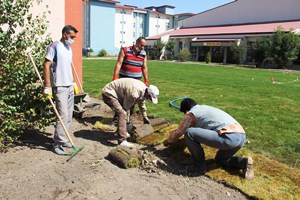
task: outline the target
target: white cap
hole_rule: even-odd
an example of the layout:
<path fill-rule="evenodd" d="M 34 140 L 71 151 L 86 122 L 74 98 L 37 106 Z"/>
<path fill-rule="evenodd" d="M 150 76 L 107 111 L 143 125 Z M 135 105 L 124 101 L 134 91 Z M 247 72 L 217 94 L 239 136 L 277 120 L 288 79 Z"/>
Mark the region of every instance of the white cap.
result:
<path fill-rule="evenodd" d="M 155 104 L 159 103 L 158 102 L 158 99 L 159 91 L 157 87 L 153 85 L 149 85 L 148 90 L 148 92 L 151 97 L 152 102 Z"/>

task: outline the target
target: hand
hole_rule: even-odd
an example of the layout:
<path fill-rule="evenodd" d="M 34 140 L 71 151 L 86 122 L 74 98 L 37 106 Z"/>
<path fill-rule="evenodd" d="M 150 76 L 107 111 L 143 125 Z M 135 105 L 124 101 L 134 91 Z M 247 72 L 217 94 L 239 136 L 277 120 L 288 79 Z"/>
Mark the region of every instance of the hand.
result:
<path fill-rule="evenodd" d="M 52 88 L 50 87 L 45 87 L 43 91 L 43 93 L 46 99 L 51 99 L 52 97 Z"/>
<path fill-rule="evenodd" d="M 144 84 L 148 87 L 149 86 L 149 82 L 147 78 L 144 82 Z"/>
<path fill-rule="evenodd" d="M 114 74 L 112 80 L 113 81 L 117 79 L 118 79 L 118 75 L 116 74 Z"/>
<path fill-rule="evenodd" d="M 163 145 L 166 147 L 170 145 L 170 142 L 169 144 L 168 139 L 167 139 L 163 141 Z"/>
<path fill-rule="evenodd" d="M 148 117 L 144 117 L 143 119 L 143 123 L 146 124 L 150 124 L 150 119 Z"/>

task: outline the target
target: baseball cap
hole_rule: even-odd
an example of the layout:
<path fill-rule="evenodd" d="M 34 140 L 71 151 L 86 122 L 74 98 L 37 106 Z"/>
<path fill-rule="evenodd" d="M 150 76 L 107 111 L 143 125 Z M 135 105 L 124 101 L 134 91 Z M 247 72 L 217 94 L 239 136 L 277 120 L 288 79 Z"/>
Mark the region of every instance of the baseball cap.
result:
<path fill-rule="evenodd" d="M 158 102 L 158 99 L 159 91 L 157 87 L 153 85 L 149 85 L 148 90 L 148 92 L 151 97 L 152 102 L 155 104 L 159 103 Z"/>

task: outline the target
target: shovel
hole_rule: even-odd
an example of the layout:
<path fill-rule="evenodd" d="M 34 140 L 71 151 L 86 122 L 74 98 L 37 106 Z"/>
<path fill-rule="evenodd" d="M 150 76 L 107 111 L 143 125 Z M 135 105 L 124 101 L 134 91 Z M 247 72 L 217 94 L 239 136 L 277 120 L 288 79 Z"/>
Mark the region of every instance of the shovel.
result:
<path fill-rule="evenodd" d="M 52 99 L 50 97 L 49 100 L 51 104 L 56 115 L 56 116 L 60 122 L 63 128 L 68 139 L 71 144 L 74 151 L 73 152 L 69 157 L 67 160 L 68 161 L 72 158 L 84 148 L 85 147 L 81 147 L 79 148 L 75 147 L 75 146 L 72 139 L 65 126 L 57 110 L 55 105 L 54 104 Z M 31 55 L 29 54 L 28 54 L 30 58 L 36 72 L 43 87 L 43 82 L 39 72 L 33 60 Z"/>

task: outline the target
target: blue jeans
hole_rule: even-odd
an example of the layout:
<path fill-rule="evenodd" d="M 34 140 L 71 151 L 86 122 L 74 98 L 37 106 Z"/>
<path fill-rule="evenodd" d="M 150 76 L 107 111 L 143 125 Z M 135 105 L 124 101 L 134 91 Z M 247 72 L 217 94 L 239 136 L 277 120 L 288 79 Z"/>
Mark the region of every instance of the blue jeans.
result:
<path fill-rule="evenodd" d="M 194 160 L 196 166 L 202 167 L 205 166 L 205 154 L 201 144 L 205 144 L 206 145 L 214 148 L 219 149 L 215 157 L 216 163 L 225 168 L 241 169 L 243 166 L 241 157 L 233 156 L 240 149 L 241 149 L 244 144 L 246 138 L 245 134 L 241 133 L 228 133 L 220 135 L 215 131 L 205 129 L 201 128 L 189 128 L 185 134 L 185 141 L 188 148 Z"/>

